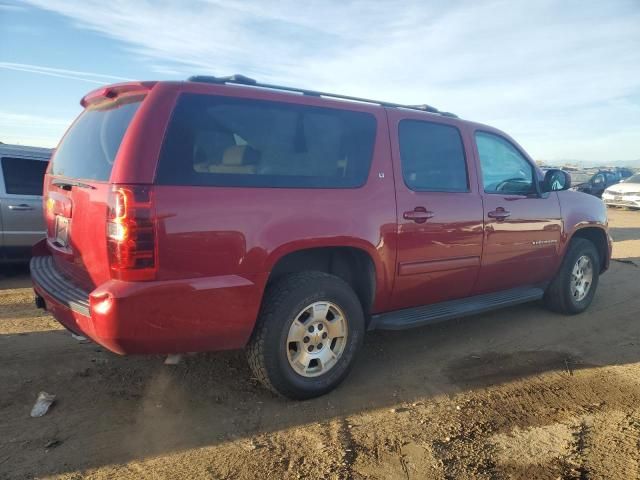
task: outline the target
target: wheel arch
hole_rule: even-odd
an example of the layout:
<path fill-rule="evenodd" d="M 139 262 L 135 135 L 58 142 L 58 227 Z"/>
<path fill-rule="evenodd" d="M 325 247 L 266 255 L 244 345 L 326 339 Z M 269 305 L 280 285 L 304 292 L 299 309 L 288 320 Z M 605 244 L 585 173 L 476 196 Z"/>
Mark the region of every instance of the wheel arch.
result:
<path fill-rule="evenodd" d="M 610 257 L 610 250 L 609 237 L 605 226 L 590 224 L 575 229 L 568 239 L 564 254 L 568 251 L 568 246 L 575 238 L 582 238 L 588 240 L 595 246 L 599 256 L 600 264 L 600 273 L 601 273 L 608 269 Z"/>
<path fill-rule="evenodd" d="M 354 290 L 361 303 L 365 316 L 369 315 L 372 311 L 379 294 L 384 291 L 384 285 L 381 285 L 379 278 L 381 271 L 380 262 L 376 262 L 376 256 L 375 249 L 370 249 L 363 246 L 343 245 L 318 245 L 316 246 L 290 246 L 272 254 L 270 263 L 267 284 L 276 280 L 287 274 L 305 271 L 319 271 L 335 275 L 347 282 Z"/>

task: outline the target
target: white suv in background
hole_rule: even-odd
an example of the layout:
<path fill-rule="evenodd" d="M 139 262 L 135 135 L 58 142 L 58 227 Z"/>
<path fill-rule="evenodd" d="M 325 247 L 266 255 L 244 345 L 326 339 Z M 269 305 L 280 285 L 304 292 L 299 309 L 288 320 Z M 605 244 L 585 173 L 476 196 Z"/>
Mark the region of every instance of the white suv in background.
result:
<path fill-rule="evenodd" d="M 44 175 L 52 151 L 49 149 L 16 145 L 0 144 L 0 262 L 28 260 L 31 255 L 31 248 L 36 242 L 45 237 L 45 227 L 42 208 L 42 195 Z"/>
<path fill-rule="evenodd" d="M 640 208 L 640 173 L 636 173 L 625 180 L 606 189 L 603 194 L 602 198 L 607 206 L 617 206 L 635 208 Z"/>

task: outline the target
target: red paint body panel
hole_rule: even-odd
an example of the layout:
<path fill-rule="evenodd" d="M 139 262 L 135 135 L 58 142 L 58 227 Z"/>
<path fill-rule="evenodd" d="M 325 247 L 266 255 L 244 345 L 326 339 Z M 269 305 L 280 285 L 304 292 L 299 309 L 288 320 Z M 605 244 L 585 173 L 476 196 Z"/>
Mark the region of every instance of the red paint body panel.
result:
<path fill-rule="evenodd" d="M 45 178 L 45 198 L 49 197 L 55 200 L 54 212 L 62 213 L 64 217 L 69 218 L 70 226 L 70 243 L 68 247 L 57 246 L 53 241 L 55 234 L 54 230 L 55 226 L 54 217 L 47 217 L 47 236 L 49 249 L 53 254 L 56 265 L 60 271 L 72 278 L 77 285 L 88 291 L 110 279 L 107 257 L 107 251 L 105 221 L 106 217 L 106 201 L 110 185 L 105 183 L 93 182 L 93 189 L 85 189 L 75 188 L 70 191 L 66 191 L 52 184 L 57 177 L 47 174 Z"/>
<path fill-rule="evenodd" d="M 484 210 L 484 234 L 482 259 L 480 273 L 473 294 L 481 294 L 520 286 L 542 284 L 549 282 L 553 277 L 559 265 L 560 242 L 563 226 L 559 202 L 555 191 L 545 196 L 529 195 L 507 195 L 484 192 L 481 175 L 478 175 L 478 188 L 481 193 Z M 482 125 L 468 124 L 466 131 L 471 141 L 475 168 L 479 173 L 481 168 L 477 147 L 474 140 L 476 132 L 481 131 L 495 134 L 510 142 L 534 167 L 535 174 L 540 181 L 543 177 L 542 173 L 525 151 L 510 137 L 501 131 Z M 505 210 L 510 215 L 503 219 L 490 218 L 489 212 Z"/>
<path fill-rule="evenodd" d="M 304 248 L 346 246 L 362 249 L 370 255 L 376 268 L 376 310 L 386 309 L 392 280 L 395 257 L 395 207 L 384 199 L 393 198 L 393 184 L 385 178 L 379 180 L 388 184 L 377 191 L 370 185 L 361 189 L 327 190 L 217 188 L 197 187 L 186 189 L 182 187 L 156 186 L 156 209 L 161 220 L 158 229 L 158 243 L 160 263 L 159 279 L 165 280 L 235 274 L 269 273 L 277 261 L 287 254 Z M 387 220 L 380 225 L 376 220 L 383 218 Z M 386 187 L 388 195 L 379 195 Z"/>
<path fill-rule="evenodd" d="M 89 294 L 90 316 L 79 315 L 35 283 L 34 290 L 46 300 L 47 308 L 62 324 L 118 353 L 171 353 L 242 348 L 251 335 L 269 276 L 277 262 L 290 252 L 317 247 L 353 247 L 368 254 L 375 268 L 375 295 L 371 313 L 385 312 L 524 285 L 548 282 L 555 274 L 572 236 L 581 228 L 607 229 L 606 210 L 597 198 L 571 192 L 559 192 L 543 197 L 488 195 L 482 189 L 474 132 L 477 128 L 509 137 L 487 126 L 427 113 L 246 87 L 188 82 L 162 82 L 147 84 L 146 96 L 126 130 L 108 182 L 89 182 L 93 188 L 58 188 L 51 183 L 58 178 L 47 173 L 44 198 L 51 197 L 51 211 L 47 213 L 48 242 L 39 246 L 36 255 L 54 255 L 56 268 Z M 329 189 L 217 187 L 154 185 L 160 151 L 174 105 L 183 92 L 268 100 L 365 112 L 376 117 L 377 130 L 371 166 L 366 183 L 361 188 Z M 452 125 L 460 130 L 467 161 L 469 192 L 414 192 L 404 184 L 398 140 L 398 123 L 405 118 Z M 106 235 L 107 203 L 110 189 L 115 185 L 153 185 L 154 234 L 156 253 L 155 277 L 150 281 L 128 282 L 113 279 L 109 267 Z M 64 248 L 55 243 L 54 215 L 70 218 L 70 246 Z M 424 224 L 407 219 L 402 214 L 417 207 L 434 214 Z M 501 206 L 512 213 L 507 220 L 490 219 L 486 213 Z M 92 103 L 111 90 L 107 88 L 92 93 L 89 99 Z"/>
<path fill-rule="evenodd" d="M 267 274 L 246 276 L 230 275 L 174 281 L 126 282 L 111 280 L 92 292 L 90 296 L 91 313 L 97 342 L 119 352 L 152 353 L 192 352 L 241 348 L 247 342 L 255 321 Z"/>
<path fill-rule="evenodd" d="M 564 226 L 561 238 L 559 253 L 559 258 L 563 257 L 572 238 L 578 231 L 587 228 L 595 228 L 600 229 L 605 232 L 607 237 L 608 251 L 605 260 L 604 265 L 601 265 L 602 271 L 606 271 L 609 267 L 612 250 L 612 240 L 608 232 L 607 206 L 597 197 L 580 192 L 572 191 L 561 191 L 557 193 L 560 204 Z"/>
<path fill-rule="evenodd" d="M 428 261 L 409 263 L 399 263 L 398 276 L 423 274 L 471 268 L 478 270 L 480 266 L 480 256 L 474 256 L 472 257 L 458 257 L 448 260 L 442 260 Z"/>
<path fill-rule="evenodd" d="M 131 353 L 170 353 L 236 349 L 245 346 L 254 325 L 267 275 L 244 276 L 232 275 L 176 281 L 128 282 L 109 280 L 89 294 L 90 316 L 79 314 L 57 300 L 39 285 L 35 285 L 36 292 L 45 299 L 48 311 L 69 330 L 88 337 L 112 351 L 120 354 Z"/>
<path fill-rule="evenodd" d="M 485 293 L 525 285 L 532 285 L 548 282 L 552 277 L 558 264 L 559 243 L 562 231 L 559 205 L 556 194 L 552 193 L 548 198 L 530 198 L 518 196 L 486 195 L 484 199 L 485 210 L 491 211 L 501 206 L 510 211 L 510 217 L 502 221 L 486 218 L 484 244 L 481 272 L 474 293 Z"/>
<path fill-rule="evenodd" d="M 168 123 L 178 94 L 181 83 L 177 82 L 160 82 L 148 93 L 126 132 L 122 142 L 111 173 L 110 182 L 117 184 L 153 184 L 157 162 L 165 132 Z"/>
<path fill-rule="evenodd" d="M 459 123 L 454 119 L 395 109 L 387 109 L 391 136 L 396 190 L 398 233 L 398 272 L 393 293 L 393 308 L 398 309 L 461 298 L 469 295 L 475 285 L 480 268 L 480 259 L 482 251 L 483 214 L 482 201 L 477 189 L 477 172 L 470 161 L 472 153 L 468 138 L 460 131 L 467 160 L 468 170 L 469 192 L 432 192 L 414 191 L 407 187 L 403 178 L 398 137 L 399 121 L 406 119 L 425 121 L 454 126 L 460 130 Z M 417 208 L 432 212 L 434 216 L 422 224 L 403 218 L 404 213 Z M 407 270 L 413 274 L 407 275 Z"/>

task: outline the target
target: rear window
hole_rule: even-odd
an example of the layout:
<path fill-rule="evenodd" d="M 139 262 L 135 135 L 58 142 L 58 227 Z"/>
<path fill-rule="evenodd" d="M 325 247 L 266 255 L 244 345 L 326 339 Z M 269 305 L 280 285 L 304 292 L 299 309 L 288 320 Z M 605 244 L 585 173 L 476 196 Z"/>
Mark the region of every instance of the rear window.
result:
<path fill-rule="evenodd" d="M 131 121 L 142 101 L 141 97 L 126 97 L 121 101 L 88 107 L 74 123 L 59 145 L 53 158 L 51 173 L 71 178 L 104 181 L 109 180 L 114 161 L 124 135 Z"/>
<path fill-rule="evenodd" d="M 4 177 L 6 192 L 7 194 L 24 195 L 42 195 L 43 187 L 43 179 L 48 162 L 46 161 L 22 158 L 2 157 L 1 164 Z"/>
<path fill-rule="evenodd" d="M 376 118 L 367 113 L 273 102 L 183 93 L 176 106 L 165 139 L 160 158 L 156 182 L 160 184 L 242 187 L 337 188 L 355 188 L 364 184 L 368 175 L 373 151 L 376 127 Z"/>

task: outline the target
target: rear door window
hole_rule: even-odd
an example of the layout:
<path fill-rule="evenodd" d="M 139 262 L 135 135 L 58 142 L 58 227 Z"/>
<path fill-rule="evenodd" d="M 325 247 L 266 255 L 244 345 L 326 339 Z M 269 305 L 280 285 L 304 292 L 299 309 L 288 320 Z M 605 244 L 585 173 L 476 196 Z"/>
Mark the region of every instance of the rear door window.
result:
<path fill-rule="evenodd" d="M 52 174 L 70 178 L 103 181 L 108 181 L 110 176 L 115 158 L 125 133 L 142 100 L 142 97 L 124 97 L 122 100 L 89 106 L 78 118 L 67 133 L 58 147 L 52 161 Z"/>
<path fill-rule="evenodd" d="M 156 183 L 170 185 L 195 185 L 241 187 L 327 188 L 355 188 L 363 185 L 367 178 L 372 158 L 376 127 L 375 116 L 366 113 L 277 102 L 195 94 L 182 94 L 175 107 L 163 145 L 157 174 Z"/>
<path fill-rule="evenodd" d="M 417 191 L 465 192 L 469 189 L 465 155 L 461 136 L 457 128 L 449 125 L 413 120 L 402 120 L 399 125 L 399 140 L 402 169 L 405 184 L 411 189 Z"/>
<path fill-rule="evenodd" d="M 6 194 L 23 195 L 42 195 L 44 176 L 48 164 L 47 161 L 8 157 L 2 157 L 1 163 L 5 184 Z"/>

